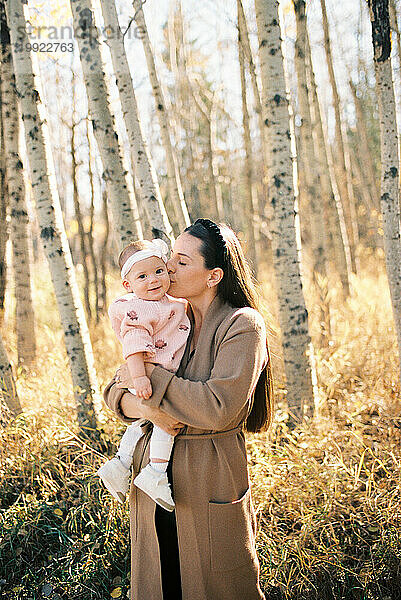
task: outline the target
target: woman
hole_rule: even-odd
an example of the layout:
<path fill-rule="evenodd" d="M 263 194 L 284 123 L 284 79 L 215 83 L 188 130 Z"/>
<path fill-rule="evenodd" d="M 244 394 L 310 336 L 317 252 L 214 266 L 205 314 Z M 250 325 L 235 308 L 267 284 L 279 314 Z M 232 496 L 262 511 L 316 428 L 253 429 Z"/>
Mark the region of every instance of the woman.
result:
<path fill-rule="evenodd" d="M 217 225 L 207 219 L 199 219 L 179 236 L 175 243 L 168 265 L 171 280 L 170 295 L 187 299 L 192 327 L 185 352 L 176 375 L 159 366 L 147 365 L 147 373 L 151 380 L 153 393 L 149 400 L 140 400 L 126 390 L 130 385 L 127 369 L 123 365 L 105 391 L 105 402 L 125 422 L 145 418 L 176 436 L 168 473 L 176 506 L 175 513 L 168 513 L 154 503 L 149 497 L 133 486 L 130 495 L 132 556 L 131 573 L 131 595 L 136 600 L 253 600 L 264 598 L 258 582 L 259 567 L 255 546 L 255 517 L 250 494 L 243 426 L 249 431 L 259 431 L 269 425 L 272 411 L 272 382 L 265 327 L 262 317 L 256 310 L 256 296 L 249 270 L 238 239 L 229 227 Z M 148 439 L 148 434 L 139 442 L 134 455 L 134 473 L 149 461 Z"/>

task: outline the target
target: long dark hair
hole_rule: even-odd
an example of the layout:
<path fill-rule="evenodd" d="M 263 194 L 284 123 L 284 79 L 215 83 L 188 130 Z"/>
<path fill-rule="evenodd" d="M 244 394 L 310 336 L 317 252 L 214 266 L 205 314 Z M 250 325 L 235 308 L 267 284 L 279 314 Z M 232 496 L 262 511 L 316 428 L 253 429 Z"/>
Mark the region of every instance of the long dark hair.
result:
<path fill-rule="evenodd" d="M 208 219 L 198 219 L 184 230 L 201 241 L 200 252 L 203 257 L 206 269 L 221 268 L 225 274 L 217 288 L 217 295 L 226 303 L 238 308 L 249 307 L 259 310 L 259 297 L 252 276 L 251 270 L 246 260 L 240 241 L 232 229 L 224 224 L 218 225 Z M 258 432 L 268 428 L 272 419 L 274 400 L 273 381 L 269 348 L 266 339 L 266 344 L 268 361 L 260 375 L 253 394 L 251 408 L 245 423 L 245 429 L 250 432 Z"/>

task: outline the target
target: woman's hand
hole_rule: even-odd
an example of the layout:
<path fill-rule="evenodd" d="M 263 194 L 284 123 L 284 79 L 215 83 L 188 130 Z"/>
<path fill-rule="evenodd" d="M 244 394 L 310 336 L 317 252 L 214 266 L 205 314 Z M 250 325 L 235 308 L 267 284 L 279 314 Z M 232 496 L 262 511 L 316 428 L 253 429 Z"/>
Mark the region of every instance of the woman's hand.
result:
<path fill-rule="evenodd" d="M 158 408 L 152 407 L 145 407 L 145 418 L 150 421 L 156 426 L 157 426 L 173 436 L 176 436 L 185 425 L 172 417 L 166 414 L 165 412 Z"/>
<path fill-rule="evenodd" d="M 115 380 L 117 388 L 122 389 L 134 388 L 134 383 L 132 377 L 131 377 L 128 369 L 128 365 L 125 363 L 119 367 L 116 372 Z"/>
<path fill-rule="evenodd" d="M 145 363 L 145 367 L 146 375 L 150 378 L 153 371 L 155 367 L 155 365 L 151 363 Z"/>

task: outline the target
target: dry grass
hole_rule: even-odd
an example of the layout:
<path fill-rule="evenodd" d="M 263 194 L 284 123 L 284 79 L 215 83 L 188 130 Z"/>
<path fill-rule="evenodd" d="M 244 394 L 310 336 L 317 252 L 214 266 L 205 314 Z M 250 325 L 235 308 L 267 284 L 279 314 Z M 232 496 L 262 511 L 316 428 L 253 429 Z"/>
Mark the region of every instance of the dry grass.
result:
<path fill-rule="evenodd" d="M 281 379 L 282 367 L 278 356 L 274 357 L 279 403 L 272 433 L 249 438 L 250 470 L 259 525 L 258 547 L 263 585 L 268 599 L 396 600 L 401 597 L 400 480 L 401 405 L 397 377 L 397 359 L 389 298 L 385 276 L 375 274 L 378 267 L 375 257 L 365 257 L 364 278 L 353 281 L 352 297 L 341 305 L 337 288 L 324 286 L 319 302 L 330 303 L 330 344 L 316 353 L 320 398 L 317 419 L 291 432 L 285 428 L 283 399 L 285 392 Z M 26 413 L 1 432 L 0 450 L 1 528 L 0 551 L 0 593 L 10 600 L 26 598 L 68 598 L 88 600 L 127 596 L 129 563 L 128 517 L 126 508 L 118 507 L 101 488 L 94 473 L 106 453 L 110 455 L 122 429 L 113 416 L 109 418 L 102 448 L 87 446 L 76 434 L 70 377 L 54 303 L 46 275 L 37 275 L 35 300 L 39 321 L 37 337 L 40 355 L 31 373 L 18 372 L 18 388 Z M 91 333 L 101 386 L 108 380 L 120 358 L 120 350 L 105 318 Z M 275 299 L 271 296 L 271 273 L 262 274 L 267 302 L 276 315 Z M 15 357 L 14 340 L 7 322 L 6 331 L 11 357 Z M 318 297 L 308 297 L 308 304 L 314 313 Z M 119 293 L 115 279 L 110 281 L 111 295 Z M 272 340 L 274 355 L 278 355 L 278 338 Z M 315 337 L 319 331 L 314 321 L 311 332 Z"/>

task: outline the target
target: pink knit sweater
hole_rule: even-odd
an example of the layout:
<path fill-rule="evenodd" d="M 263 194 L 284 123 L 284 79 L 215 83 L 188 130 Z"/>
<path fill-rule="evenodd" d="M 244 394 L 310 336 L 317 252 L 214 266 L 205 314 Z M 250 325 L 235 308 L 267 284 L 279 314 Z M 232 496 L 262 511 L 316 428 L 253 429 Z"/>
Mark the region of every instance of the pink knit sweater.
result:
<path fill-rule="evenodd" d="M 173 372 L 177 370 L 184 352 L 190 328 L 190 323 L 186 313 L 186 301 L 178 299 L 165 295 L 160 301 L 142 300 L 133 293 L 128 293 L 112 302 L 108 312 L 113 329 L 122 345 L 124 359 L 133 354 L 140 352 L 145 352 L 145 360 L 156 363 Z"/>

